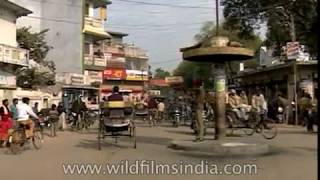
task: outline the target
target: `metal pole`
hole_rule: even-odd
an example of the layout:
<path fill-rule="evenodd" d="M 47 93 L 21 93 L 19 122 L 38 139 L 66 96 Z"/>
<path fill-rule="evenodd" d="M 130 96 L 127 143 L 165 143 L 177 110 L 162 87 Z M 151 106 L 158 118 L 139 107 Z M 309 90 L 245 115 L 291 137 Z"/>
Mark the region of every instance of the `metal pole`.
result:
<path fill-rule="evenodd" d="M 219 0 L 216 0 L 216 36 L 220 35 L 219 34 Z"/>
<path fill-rule="evenodd" d="M 215 112 L 216 116 L 215 133 L 215 139 L 217 140 L 225 137 L 226 135 L 225 115 L 226 107 L 226 81 L 225 68 L 225 64 L 215 64 L 213 69 L 215 73 Z"/>
<path fill-rule="evenodd" d="M 294 62 L 294 84 L 295 88 L 294 86 L 294 91 L 295 107 L 295 125 L 298 125 L 298 102 L 297 98 L 298 100 L 297 95 L 297 69 L 296 62 Z"/>
<path fill-rule="evenodd" d="M 296 41 L 295 26 L 294 17 L 291 12 L 289 13 L 290 19 L 290 31 L 291 41 L 294 42 Z"/>

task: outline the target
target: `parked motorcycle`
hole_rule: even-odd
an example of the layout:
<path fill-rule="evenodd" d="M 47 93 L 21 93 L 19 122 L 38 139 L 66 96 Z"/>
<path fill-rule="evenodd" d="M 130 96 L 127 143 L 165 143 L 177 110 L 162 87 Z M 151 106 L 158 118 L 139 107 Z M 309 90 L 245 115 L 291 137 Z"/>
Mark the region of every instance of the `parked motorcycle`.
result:
<path fill-rule="evenodd" d="M 279 123 L 283 123 L 284 119 L 284 111 L 282 107 L 278 107 L 277 115 L 276 116 Z"/>
<path fill-rule="evenodd" d="M 176 107 L 173 112 L 173 119 L 172 124 L 173 122 L 173 127 L 178 127 L 181 120 L 181 116 L 182 116 L 181 110 L 177 107 Z"/>
<path fill-rule="evenodd" d="M 36 128 L 37 126 L 40 130 L 42 136 L 43 138 L 43 134 L 45 129 L 49 129 L 50 131 L 50 135 L 51 137 L 55 137 L 56 136 L 57 126 L 58 119 L 56 118 L 51 117 L 48 115 L 43 113 L 39 113 L 40 121 L 39 120 L 36 124 Z"/>

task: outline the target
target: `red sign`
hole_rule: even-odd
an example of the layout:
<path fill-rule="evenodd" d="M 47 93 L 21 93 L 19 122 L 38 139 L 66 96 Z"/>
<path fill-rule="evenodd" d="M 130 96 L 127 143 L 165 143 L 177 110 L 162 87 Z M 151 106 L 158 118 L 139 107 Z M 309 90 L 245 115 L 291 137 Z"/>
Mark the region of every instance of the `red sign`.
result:
<path fill-rule="evenodd" d="M 154 86 L 165 87 L 170 86 L 166 83 L 165 79 L 151 79 L 150 81 L 150 85 Z"/>
<path fill-rule="evenodd" d="M 110 80 L 124 80 L 126 77 L 126 71 L 123 69 L 107 69 L 103 71 L 103 79 Z"/>

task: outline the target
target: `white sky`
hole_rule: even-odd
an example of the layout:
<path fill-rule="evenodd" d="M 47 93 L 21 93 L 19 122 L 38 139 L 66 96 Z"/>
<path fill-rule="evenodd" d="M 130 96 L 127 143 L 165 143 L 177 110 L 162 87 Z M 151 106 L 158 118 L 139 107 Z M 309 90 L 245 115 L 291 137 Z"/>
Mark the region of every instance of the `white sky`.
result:
<path fill-rule="evenodd" d="M 160 67 L 170 71 L 174 69 L 181 60 L 182 55 L 179 50 L 180 48 L 194 44 L 194 35 L 198 33 L 204 22 L 209 21 L 215 21 L 215 0 L 198 0 L 194 1 L 186 0 L 136 0 L 152 3 L 161 3 L 177 5 L 208 7 L 212 7 L 212 9 L 178 8 L 170 7 L 145 5 L 113 0 L 112 4 L 108 6 L 108 19 L 106 25 L 107 30 L 119 31 L 129 33 L 129 36 L 125 38 L 125 42 L 131 42 L 140 47 L 148 51 L 149 59 L 149 63 L 152 67 L 153 70 Z M 220 8 L 220 17 L 222 17 L 222 8 Z"/>

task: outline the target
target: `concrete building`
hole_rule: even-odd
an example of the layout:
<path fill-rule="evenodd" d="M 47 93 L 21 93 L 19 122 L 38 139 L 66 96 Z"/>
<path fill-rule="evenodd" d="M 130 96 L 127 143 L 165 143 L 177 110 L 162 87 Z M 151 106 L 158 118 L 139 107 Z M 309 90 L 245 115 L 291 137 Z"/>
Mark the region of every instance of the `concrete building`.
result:
<path fill-rule="evenodd" d="M 14 90 L 16 90 L 16 77 L 14 73 L 18 68 L 27 67 L 29 59 L 29 53 L 27 50 L 19 48 L 17 45 L 16 34 L 16 21 L 19 17 L 28 15 L 28 14 L 32 13 L 31 11 L 7 0 L 2 0 L 0 4 L 0 65 L 0 100 L 5 99 L 12 99 Z"/>
<path fill-rule="evenodd" d="M 148 79 L 148 57 L 145 51 L 131 44 L 123 43 L 123 37 L 127 36 L 127 34 L 116 32 L 109 32 L 113 37 L 109 43 L 109 46 L 106 45 L 105 52 L 109 54 L 111 58 L 107 60 L 107 67 L 103 75 L 104 80 L 101 88 L 102 96 L 106 95 L 112 91 L 112 87 L 116 85 L 120 87 L 121 91 L 131 93 L 135 95 L 139 96 L 146 91 L 146 87 Z"/>
<path fill-rule="evenodd" d="M 104 22 L 106 19 L 106 6 L 111 3 L 109 0 L 39 0 L 35 1 L 25 0 L 11 0 L 20 5 L 28 8 L 34 12 L 34 14 L 20 19 L 17 23 L 19 27 L 24 26 L 31 26 L 33 31 L 38 32 L 45 29 L 49 29 L 46 35 L 46 40 L 49 45 L 53 47 L 48 54 L 47 59 L 54 61 L 56 65 L 57 73 L 64 73 L 66 72 L 84 74 L 86 70 L 99 69 L 98 67 L 105 65 L 105 61 L 101 58 L 98 57 L 94 58 L 94 41 L 110 37 L 104 30 Z"/>

